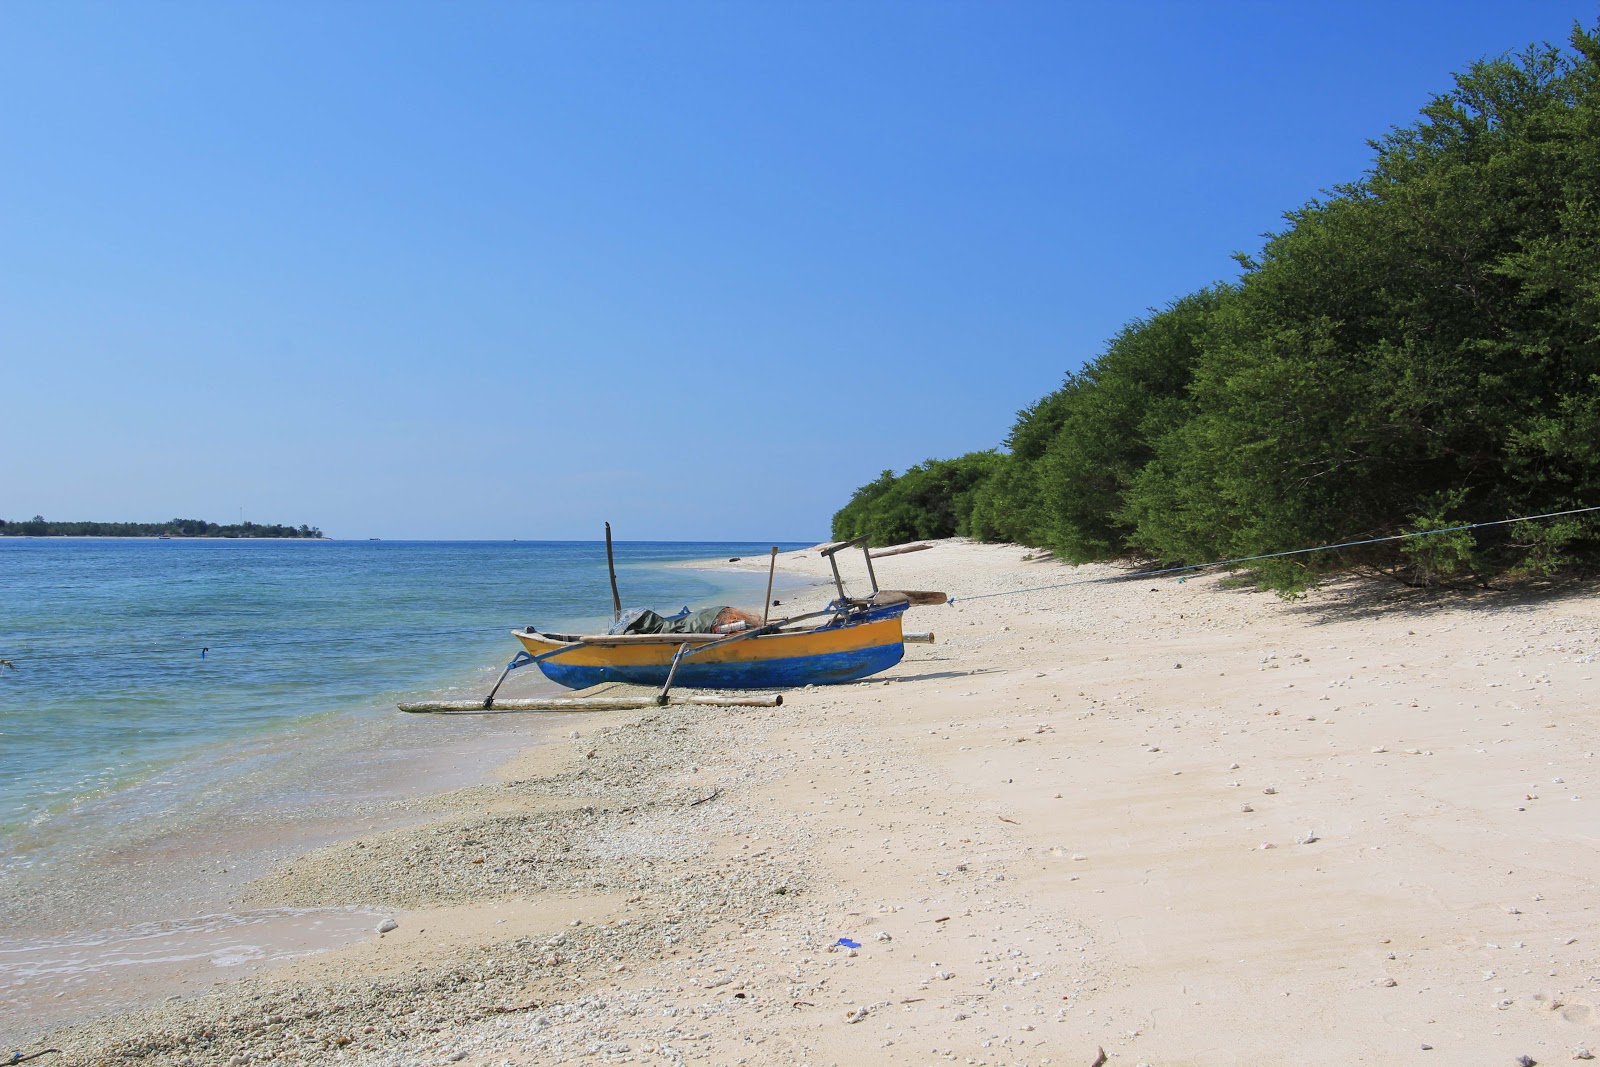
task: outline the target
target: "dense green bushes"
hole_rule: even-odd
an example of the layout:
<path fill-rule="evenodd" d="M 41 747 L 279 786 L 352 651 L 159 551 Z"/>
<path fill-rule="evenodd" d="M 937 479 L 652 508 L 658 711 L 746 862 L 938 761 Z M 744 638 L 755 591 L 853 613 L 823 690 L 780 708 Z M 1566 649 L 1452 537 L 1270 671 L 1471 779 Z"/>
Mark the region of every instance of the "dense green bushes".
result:
<path fill-rule="evenodd" d="M 1571 53 L 1550 47 L 1475 65 L 1422 111 L 1421 120 L 1374 143 L 1375 162 L 1365 177 L 1293 212 L 1235 284 L 1218 284 L 1129 324 L 1096 360 L 1020 415 L 1003 452 L 926 462 L 895 478 L 890 472 L 860 491 L 834 519 L 835 536 L 867 534 L 878 543 L 959 533 L 1049 547 L 1075 562 L 1132 554 L 1166 562 L 1198 562 L 1600 503 L 1600 40 L 1575 28 Z M 1410 581 L 1477 579 L 1508 571 L 1540 571 L 1600 559 L 1600 524 L 1584 516 L 1291 558 L 1261 567 L 1260 579 L 1281 590 L 1295 590 L 1329 569 L 1361 565 Z"/>
<path fill-rule="evenodd" d="M 912 467 L 899 477 L 887 469 L 875 481 L 857 490 L 850 502 L 833 517 L 833 534 L 840 539 L 868 536 L 875 544 L 891 544 L 917 539 L 971 534 L 972 491 L 993 477 L 1004 461 L 993 452 L 980 452 L 952 460 L 930 460 Z"/>

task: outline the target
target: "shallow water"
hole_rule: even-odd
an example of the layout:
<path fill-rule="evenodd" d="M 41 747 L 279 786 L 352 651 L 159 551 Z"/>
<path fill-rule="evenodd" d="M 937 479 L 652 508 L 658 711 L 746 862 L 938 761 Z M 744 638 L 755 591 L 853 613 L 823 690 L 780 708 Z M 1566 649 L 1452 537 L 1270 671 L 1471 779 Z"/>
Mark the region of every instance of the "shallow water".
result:
<path fill-rule="evenodd" d="M 603 543 L 503 542 L 469 543 L 0 538 L 0 656 L 17 664 L 0 675 L 0 1018 L 38 1033 L 45 1025 L 148 999 L 153 989 L 209 987 L 211 971 L 232 973 L 370 934 L 374 916 L 345 909 L 245 913 L 228 906 L 241 885 L 273 863 L 319 843 L 417 818 L 395 800 L 484 780 L 490 769 L 537 735 L 538 716 L 402 716 L 393 706 L 403 695 L 481 695 L 517 648 L 507 630 L 528 624 L 579 629 L 610 618 Z M 624 602 L 670 610 L 689 602 L 760 603 L 764 575 L 660 567 L 673 561 L 765 554 L 768 544 L 622 543 L 616 549 Z M 515 679 L 519 694 L 553 687 L 528 670 Z"/>

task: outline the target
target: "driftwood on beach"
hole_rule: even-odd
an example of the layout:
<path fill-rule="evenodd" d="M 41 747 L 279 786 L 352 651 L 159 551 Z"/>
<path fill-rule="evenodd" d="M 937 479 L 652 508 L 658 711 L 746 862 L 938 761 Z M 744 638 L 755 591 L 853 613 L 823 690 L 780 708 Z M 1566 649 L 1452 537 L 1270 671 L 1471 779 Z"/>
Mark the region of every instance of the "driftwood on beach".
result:
<path fill-rule="evenodd" d="M 410 713 L 484 714 L 511 711 L 558 711 L 633 710 L 660 706 L 654 696 L 624 696 L 620 697 L 565 697 L 510 699 L 496 700 L 491 708 L 485 708 L 483 699 L 410 702 L 398 704 L 399 711 Z M 672 705 L 776 707 L 782 704 L 782 694 L 719 695 L 671 696 L 666 703 Z"/>
<path fill-rule="evenodd" d="M 870 552 L 870 557 L 874 559 L 928 550 L 935 546 L 927 543 L 914 544 L 892 547 Z"/>

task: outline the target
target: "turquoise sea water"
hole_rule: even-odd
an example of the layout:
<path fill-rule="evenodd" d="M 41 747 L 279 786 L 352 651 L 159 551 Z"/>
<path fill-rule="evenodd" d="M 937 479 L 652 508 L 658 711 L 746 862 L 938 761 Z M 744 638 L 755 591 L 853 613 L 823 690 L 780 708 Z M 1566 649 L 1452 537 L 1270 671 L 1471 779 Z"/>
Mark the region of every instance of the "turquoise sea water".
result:
<path fill-rule="evenodd" d="M 0 670 L 0 966 L 14 975 L 18 1006 L 56 984 L 69 991 L 113 969 L 100 945 L 117 945 L 115 966 L 126 964 L 130 942 L 170 963 L 198 945 L 216 961 L 270 952 L 270 946 L 233 944 L 233 931 L 325 923 L 328 917 L 219 914 L 240 878 L 309 845 L 384 822 L 396 796 L 474 782 L 536 735 L 536 716 L 408 716 L 394 710 L 396 700 L 420 694 L 480 695 L 517 650 L 508 630 L 524 625 L 580 629 L 609 621 L 611 599 L 602 542 L 387 542 L 0 538 L 0 657 L 16 664 Z M 666 609 L 709 603 L 760 604 L 765 574 L 664 567 L 669 562 L 765 555 L 769 544 L 619 543 L 616 548 L 624 605 Z M 507 695 L 555 688 L 530 669 L 514 677 Z"/>
<path fill-rule="evenodd" d="M 0 839 L 13 857 L 54 816 L 220 744 L 272 739 L 311 719 L 365 707 L 388 714 L 399 696 L 474 681 L 516 651 L 506 631 L 521 624 L 574 625 L 608 618 L 610 602 L 603 543 L 470 543 L 102 539 L 0 539 L 0 655 L 17 669 L 0 668 Z M 619 581 L 629 604 L 667 605 L 713 596 L 720 590 L 703 573 L 651 566 L 665 561 L 763 554 L 768 545 L 624 543 L 617 545 Z"/>

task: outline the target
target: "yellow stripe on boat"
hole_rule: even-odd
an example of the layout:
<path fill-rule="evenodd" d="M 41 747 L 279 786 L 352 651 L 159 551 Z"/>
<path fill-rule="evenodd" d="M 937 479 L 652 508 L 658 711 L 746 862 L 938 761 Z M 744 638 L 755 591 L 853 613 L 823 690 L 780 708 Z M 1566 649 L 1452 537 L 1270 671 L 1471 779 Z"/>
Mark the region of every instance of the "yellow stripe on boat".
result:
<path fill-rule="evenodd" d="M 756 663 L 771 659 L 788 659 L 852 652 L 901 642 L 902 620 L 898 616 L 858 625 L 759 636 L 735 642 L 694 655 L 693 662 L 700 664 L 729 663 Z M 585 644 L 559 656 L 561 664 L 577 667 L 584 666 L 644 667 L 669 664 L 681 643 L 696 645 L 733 635 L 663 635 L 660 643 Z M 539 655 L 571 643 L 546 635 L 513 630 L 514 635 L 530 655 Z"/>

